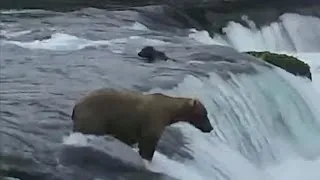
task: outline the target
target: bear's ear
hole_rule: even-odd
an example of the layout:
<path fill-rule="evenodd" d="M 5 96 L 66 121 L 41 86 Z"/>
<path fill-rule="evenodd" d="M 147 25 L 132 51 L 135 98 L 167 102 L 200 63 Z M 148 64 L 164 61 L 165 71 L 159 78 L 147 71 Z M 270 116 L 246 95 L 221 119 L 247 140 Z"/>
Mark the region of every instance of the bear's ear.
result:
<path fill-rule="evenodd" d="M 189 103 L 190 107 L 193 107 L 197 105 L 198 101 L 199 100 L 194 99 L 190 99 L 188 102 L 188 105 Z"/>

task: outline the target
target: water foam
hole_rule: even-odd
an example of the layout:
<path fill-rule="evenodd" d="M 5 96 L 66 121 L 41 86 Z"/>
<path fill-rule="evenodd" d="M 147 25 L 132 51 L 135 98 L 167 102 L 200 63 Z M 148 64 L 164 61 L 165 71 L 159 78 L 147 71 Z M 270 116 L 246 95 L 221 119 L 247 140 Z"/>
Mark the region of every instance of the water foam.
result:
<path fill-rule="evenodd" d="M 0 36 L 3 36 L 8 38 L 17 37 L 23 35 L 28 34 L 32 32 L 31 30 L 15 31 L 0 30 Z"/>
<path fill-rule="evenodd" d="M 229 46 L 229 44 L 223 39 L 224 38 L 218 35 L 215 35 L 212 39 L 207 31 L 199 31 L 195 29 L 190 29 L 190 35 L 189 33 L 188 37 L 197 41 L 204 44 L 213 45 L 220 45 Z"/>
<path fill-rule="evenodd" d="M 66 136 L 64 136 L 62 142 L 63 140 L 63 144 L 67 145 L 80 146 L 78 147 L 85 146 L 89 146 L 89 143 L 90 139 L 94 138 L 96 136 L 92 135 L 85 135 L 81 133 L 71 133 L 70 135 Z"/>
<path fill-rule="evenodd" d="M 28 13 L 34 13 L 41 12 L 45 12 L 45 10 L 37 9 L 29 9 L 19 10 L 12 9 L 8 10 L 0 10 L 0 14 L 13 14 Z"/>
<path fill-rule="evenodd" d="M 95 41 L 77 37 L 72 35 L 61 33 L 53 33 L 49 39 L 39 40 L 35 40 L 30 42 L 26 42 L 7 40 L 2 40 L 0 41 L 2 45 L 11 44 L 19 46 L 24 48 L 31 49 L 37 49 L 57 51 L 68 51 L 79 50 L 83 49 L 87 47 L 96 47 L 106 45 L 113 53 L 117 53 L 119 54 L 123 53 L 127 44 L 139 44 L 139 46 L 143 46 L 152 45 L 154 46 L 171 44 L 171 43 L 156 39 L 141 37 L 143 36 L 131 36 L 124 38 L 117 38 L 109 40 L 99 40 Z"/>
<path fill-rule="evenodd" d="M 144 31 L 149 31 L 149 28 L 148 28 L 144 25 L 138 22 L 135 22 L 132 26 L 126 27 L 133 30 Z"/>
<path fill-rule="evenodd" d="M 110 45 L 110 42 L 106 40 L 97 41 L 93 41 L 77 37 L 72 35 L 60 33 L 56 33 L 51 35 L 51 38 L 43 40 L 37 40 L 29 42 L 11 41 L 3 41 L 4 44 L 13 44 L 24 48 L 33 49 L 53 50 L 60 51 L 66 51 L 79 50 L 89 46 Z"/>

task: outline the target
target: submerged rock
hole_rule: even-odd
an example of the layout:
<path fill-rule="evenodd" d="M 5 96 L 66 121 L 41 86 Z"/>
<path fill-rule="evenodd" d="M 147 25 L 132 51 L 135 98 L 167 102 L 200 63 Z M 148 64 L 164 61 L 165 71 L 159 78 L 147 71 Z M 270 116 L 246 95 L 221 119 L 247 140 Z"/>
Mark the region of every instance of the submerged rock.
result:
<path fill-rule="evenodd" d="M 129 180 L 134 179 L 149 180 L 175 180 L 177 179 L 161 173 L 153 172 L 147 169 L 140 155 L 127 145 L 115 138 L 107 135 L 98 137 L 99 136 L 85 135 L 79 133 L 75 133 L 64 140 L 64 145 L 59 154 L 59 165 L 61 166 L 68 167 L 69 178 L 78 179 L 88 179 L 94 177 L 97 179 L 109 180 Z M 67 179 L 65 174 L 63 177 Z M 77 141 L 73 140 L 77 139 Z"/>
<path fill-rule="evenodd" d="M 310 66 L 302 61 L 292 56 L 287 55 L 283 54 L 279 54 L 273 53 L 267 51 L 261 52 L 256 52 L 253 51 L 249 52 L 245 52 L 247 53 L 258 58 L 263 60 L 267 62 L 283 69 L 290 73 L 291 73 L 297 76 L 303 76 L 308 78 L 311 80 L 312 80 L 312 76 L 310 70 Z"/>
<path fill-rule="evenodd" d="M 131 180 L 136 179 L 147 180 L 176 180 L 176 178 L 170 176 L 159 172 L 153 172 L 149 170 L 137 152 L 136 152 L 130 147 L 116 139 L 110 136 L 99 136 L 85 135 L 78 133 L 74 133 L 66 137 L 65 137 L 62 144 L 57 144 L 49 149 L 37 150 L 32 153 L 32 158 L 23 153 L 9 154 L 0 151 L 0 157 L 1 161 L 0 170 L 0 178 L 12 179 L 31 180 L 37 179 L 46 180 L 87 180 L 91 179 L 112 180 Z"/>
<path fill-rule="evenodd" d="M 99 137 L 98 136 L 88 135 L 86 136 L 80 133 L 72 133 L 69 137 L 65 139 L 64 145 L 61 150 L 59 157 L 60 163 L 66 166 L 77 166 L 81 168 L 84 168 L 88 171 L 91 167 L 92 171 L 96 171 L 101 168 L 101 172 L 118 170 L 120 169 L 124 171 L 138 170 L 146 170 L 145 166 L 142 159 L 139 154 L 132 150 L 132 148 L 113 137 L 108 135 Z M 73 141 L 76 139 L 78 141 Z"/>

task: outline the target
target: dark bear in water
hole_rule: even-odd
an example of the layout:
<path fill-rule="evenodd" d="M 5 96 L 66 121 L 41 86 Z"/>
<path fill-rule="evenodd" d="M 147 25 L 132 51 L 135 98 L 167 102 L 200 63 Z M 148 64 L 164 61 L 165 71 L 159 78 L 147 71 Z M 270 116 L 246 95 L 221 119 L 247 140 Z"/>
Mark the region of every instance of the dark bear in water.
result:
<path fill-rule="evenodd" d="M 151 46 L 147 46 L 143 48 L 138 54 L 138 56 L 139 56 L 146 59 L 148 63 L 151 63 L 157 61 L 155 60 L 160 60 L 167 61 L 169 59 L 164 52 L 158 51 L 154 49 L 155 48 Z"/>
<path fill-rule="evenodd" d="M 207 116 L 207 111 L 203 104 L 198 100 L 190 98 L 174 97 L 167 96 L 160 93 L 150 94 L 144 94 L 132 91 L 119 91 L 108 89 L 100 89 L 89 94 L 75 104 L 72 114 L 73 128 L 73 132 L 80 132 L 84 134 L 103 135 L 107 134 L 115 137 L 130 146 L 138 142 L 139 153 L 142 158 L 151 161 L 153 157 L 156 146 L 166 126 L 182 121 L 189 123 L 204 133 L 210 133 L 213 129 Z"/>

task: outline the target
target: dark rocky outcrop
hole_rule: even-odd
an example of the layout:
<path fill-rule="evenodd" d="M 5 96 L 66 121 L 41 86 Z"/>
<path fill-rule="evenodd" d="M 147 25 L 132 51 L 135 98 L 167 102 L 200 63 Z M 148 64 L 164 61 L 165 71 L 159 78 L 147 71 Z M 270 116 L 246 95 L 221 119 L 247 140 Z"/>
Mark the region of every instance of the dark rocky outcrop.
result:
<path fill-rule="evenodd" d="M 312 76 L 311 74 L 309 65 L 298 59 L 292 56 L 287 55 L 283 54 L 279 54 L 273 53 L 267 51 L 261 52 L 256 52 L 253 51 L 249 52 L 245 52 L 247 53 L 258 58 L 263 60 L 267 62 L 283 69 L 288 72 L 293 74 L 297 76 L 303 76 L 308 78 L 311 80 L 312 80 Z"/>

